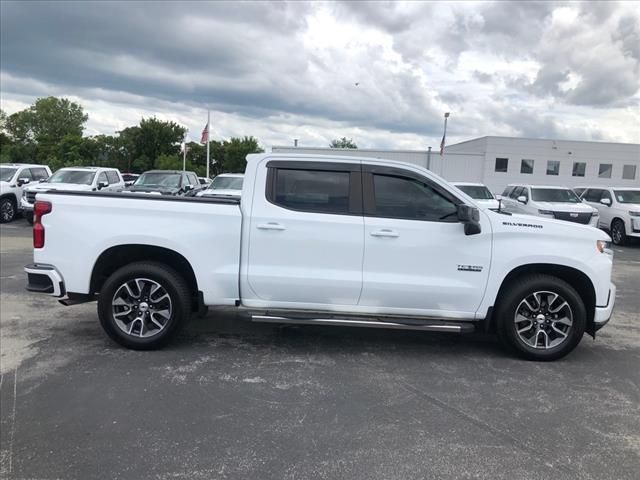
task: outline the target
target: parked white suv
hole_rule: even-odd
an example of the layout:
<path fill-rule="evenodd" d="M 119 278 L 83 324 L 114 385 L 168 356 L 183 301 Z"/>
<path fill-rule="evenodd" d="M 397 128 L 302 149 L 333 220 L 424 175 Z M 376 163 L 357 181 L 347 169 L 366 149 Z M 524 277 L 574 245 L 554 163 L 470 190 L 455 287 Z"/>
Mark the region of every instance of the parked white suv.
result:
<path fill-rule="evenodd" d="M 24 188 L 21 199 L 20 205 L 28 222 L 33 224 L 33 208 L 36 198 L 36 194 L 40 192 L 53 190 L 72 191 L 120 191 L 125 187 L 125 183 L 118 169 L 112 168 L 90 167 L 67 167 L 58 170 L 42 183 Z"/>
<path fill-rule="evenodd" d="M 230 173 L 228 174 L 221 174 L 215 177 L 208 187 L 197 193 L 196 196 L 213 197 L 223 197 L 240 198 L 242 191 L 244 174 Z"/>
<path fill-rule="evenodd" d="M 597 227 L 598 223 L 598 210 L 582 202 L 572 189 L 564 187 L 550 186 L 520 185 L 509 185 L 503 193 L 502 199 L 505 210 L 512 213 L 525 214 L 557 219 Z"/>
<path fill-rule="evenodd" d="M 475 201 L 475 203 L 482 207 L 497 211 L 500 206 L 500 202 L 484 184 L 479 183 L 457 182 L 452 184 L 461 190 Z"/>
<path fill-rule="evenodd" d="M 26 184 L 46 179 L 51 175 L 51 171 L 48 166 L 33 164 L 2 164 L 0 167 L 0 223 L 12 222 L 19 210 L 19 202 Z"/>
<path fill-rule="evenodd" d="M 614 188 L 591 187 L 586 189 L 582 196 L 583 201 L 598 210 L 600 214 L 598 226 L 610 231 L 613 242 L 618 245 L 624 244 L 631 237 L 640 238 L 640 188 Z"/>

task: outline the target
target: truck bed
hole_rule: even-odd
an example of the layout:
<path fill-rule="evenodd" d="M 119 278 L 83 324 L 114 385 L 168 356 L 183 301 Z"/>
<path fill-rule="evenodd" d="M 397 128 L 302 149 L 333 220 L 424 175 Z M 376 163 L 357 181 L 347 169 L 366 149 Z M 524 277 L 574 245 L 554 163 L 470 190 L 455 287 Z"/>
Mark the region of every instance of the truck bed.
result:
<path fill-rule="evenodd" d="M 145 245 L 178 252 L 192 267 L 205 303 L 211 305 L 233 305 L 239 297 L 238 286 L 242 218 L 238 200 L 225 198 L 175 197 L 157 195 L 101 192 L 52 192 L 38 193 L 37 199 L 52 203 L 52 212 L 42 217 L 46 238 L 44 249 L 34 249 L 35 264 L 53 264 L 66 275 L 64 279 L 67 291 L 82 294 L 89 293 L 94 266 L 100 262 L 103 255 L 107 255 L 115 249 L 133 245 Z M 109 231 L 109 235 L 100 235 L 100 231 Z"/>

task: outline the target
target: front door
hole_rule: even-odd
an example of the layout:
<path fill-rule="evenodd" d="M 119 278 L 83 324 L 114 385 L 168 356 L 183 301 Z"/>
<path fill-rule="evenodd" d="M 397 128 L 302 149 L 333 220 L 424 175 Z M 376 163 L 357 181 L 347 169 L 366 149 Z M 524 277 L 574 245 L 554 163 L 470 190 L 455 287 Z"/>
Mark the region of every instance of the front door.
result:
<path fill-rule="evenodd" d="M 249 230 L 248 264 L 247 279 L 252 292 L 243 292 L 245 300 L 257 299 L 269 302 L 269 306 L 285 308 L 311 308 L 329 305 L 339 309 L 340 305 L 357 305 L 362 286 L 363 228 L 360 164 L 270 160 L 266 168 L 259 166 L 255 186 L 267 185 L 266 191 L 255 191 Z"/>
<path fill-rule="evenodd" d="M 360 304 L 381 313 L 422 315 L 455 318 L 473 318 L 484 294 L 491 260 L 491 233 L 488 219 L 481 213 L 482 233 L 465 236 L 464 225 L 457 220 L 457 204 L 462 202 L 440 186 L 416 173 L 383 167 L 370 168 L 363 164 L 365 228 L 365 253 L 363 265 L 363 288 Z"/>

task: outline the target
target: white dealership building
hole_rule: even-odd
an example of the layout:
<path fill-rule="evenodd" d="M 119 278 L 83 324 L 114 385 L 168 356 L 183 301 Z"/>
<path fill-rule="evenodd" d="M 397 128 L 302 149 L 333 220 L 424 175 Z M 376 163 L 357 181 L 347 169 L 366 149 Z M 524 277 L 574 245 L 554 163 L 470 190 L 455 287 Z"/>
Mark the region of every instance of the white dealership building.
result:
<path fill-rule="evenodd" d="M 538 139 L 486 136 L 447 146 L 442 157 L 438 151 L 417 150 L 334 149 L 287 146 L 274 146 L 272 152 L 319 154 L 333 154 L 382 158 L 421 165 L 450 181 L 473 182 L 485 183 L 494 193 L 500 193 L 508 184 L 517 183 L 566 186 L 570 187 L 595 185 L 625 187 L 640 187 L 640 144 L 609 143 L 601 142 Z"/>

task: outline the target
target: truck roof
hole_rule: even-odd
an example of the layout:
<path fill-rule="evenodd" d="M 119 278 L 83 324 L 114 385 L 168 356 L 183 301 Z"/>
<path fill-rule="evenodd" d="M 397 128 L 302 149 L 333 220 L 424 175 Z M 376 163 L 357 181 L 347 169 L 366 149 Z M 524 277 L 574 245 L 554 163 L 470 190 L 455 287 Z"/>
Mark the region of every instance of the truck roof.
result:
<path fill-rule="evenodd" d="M 0 163 L 0 168 L 3 167 L 40 167 L 42 168 L 47 167 L 46 165 L 36 164 L 16 163 L 2 163 L 1 165 Z"/>
<path fill-rule="evenodd" d="M 167 173 L 176 174 L 189 173 L 196 173 L 191 171 L 171 170 L 149 170 L 142 173 Z"/>
<path fill-rule="evenodd" d="M 90 171 L 96 171 L 101 169 L 104 170 L 117 170 L 116 168 L 110 167 L 104 167 L 84 166 L 79 166 L 75 167 L 64 167 L 59 170 L 78 170 L 83 171 L 81 170 Z"/>

